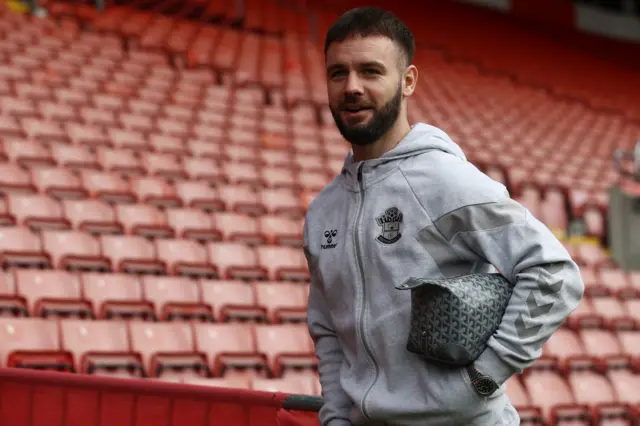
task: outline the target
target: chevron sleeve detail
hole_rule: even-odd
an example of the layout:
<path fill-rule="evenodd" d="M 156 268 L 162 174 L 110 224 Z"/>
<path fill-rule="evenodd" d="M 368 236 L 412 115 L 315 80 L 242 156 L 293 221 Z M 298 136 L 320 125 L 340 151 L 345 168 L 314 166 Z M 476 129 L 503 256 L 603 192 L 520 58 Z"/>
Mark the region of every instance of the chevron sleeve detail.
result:
<path fill-rule="evenodd" d="M 460 256 L 468 260 L 490 263 L 514 284 L 514 290 L 499 328 L 489 340 L 487 348 L 475 362 L 476 370 L 488 375 L 501 384 L 514 374 L 519 373 L 534 363 L 541 354 L 543 345 L 577 307 L 583 295 L 584 286 L 578 267 L 562 244 L 547 227 L 532 215 L 525 207 L 506 196 L 498 201 L 467 206 L 449 213 L 435 221 L 436 228 Z"/>

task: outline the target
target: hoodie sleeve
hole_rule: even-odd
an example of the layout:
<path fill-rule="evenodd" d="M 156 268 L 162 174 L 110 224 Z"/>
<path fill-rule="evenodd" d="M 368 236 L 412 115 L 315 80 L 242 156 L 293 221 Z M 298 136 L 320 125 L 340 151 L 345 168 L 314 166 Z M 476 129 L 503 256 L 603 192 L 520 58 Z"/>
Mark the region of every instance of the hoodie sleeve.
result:
<path fill-rule="evenodd" d="M 510 198 L 504 187 L 479 172 L 472 179 L 454 183 L 454 191 L 462 195 L 459 200 L 464 201 L 466 192 L 475 200 L 442 215 L 434 221 L 435 228 L 459 255 L 467 260 L 485 262 L 493 265 L 514 284 L 513 293 L 498 330 L 488 341 L 488 347 L 475 362 L 476 369 L 502 384 L 515 373 L 520 373 L 532 364 L 541 354 L 543 345 L 578 305 L 583 295 L 584 286 L 578 267 L 562 244 L 545 225 L 538 220 L 522 205 Z M 485 198 L 482 202 L 476 198 L 479 193 Z"/>
<path fill-rule="evenodd" d="M 350 398 L 344 391 L 340 382 L 340 370 L 344 356 L 340 344 L 333 327 L 330 315 L 330 309 L 325 298 L 321 278 L 318 273 L 316 262 L 308 247 L 307 232 L 307 226 L 305 222 L 304 235 L 304 251 L 310 272 L 311 280 L 308 301 L 308 328 L 315 345 L 315 353 L 318 359 L 318 368 L 324 403 L 319 412 L 319 418 L 321 426 L 351 426 L 350 415 L 353 404 Z"/>

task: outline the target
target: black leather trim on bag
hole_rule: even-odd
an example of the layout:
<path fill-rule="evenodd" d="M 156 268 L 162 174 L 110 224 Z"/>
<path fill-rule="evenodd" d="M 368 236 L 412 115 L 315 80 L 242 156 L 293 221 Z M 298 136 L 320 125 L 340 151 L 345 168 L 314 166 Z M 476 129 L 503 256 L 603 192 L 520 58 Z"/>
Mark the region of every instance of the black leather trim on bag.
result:
<path fill-rule="evenodd" d="M 406 349 L 411 352 L 420 355 L 427 360 L 451 366 L 464 367 L 473 362 L 486 349 L 486 343 L 499 326 L 513 291 L 513 286 L 503 275 L 491 273 L 479 273 L 439 279 L 430 279 L 410 278 L 403 283 L 396 285 L 395 289 L 411 291 L 411 317 Z"/>

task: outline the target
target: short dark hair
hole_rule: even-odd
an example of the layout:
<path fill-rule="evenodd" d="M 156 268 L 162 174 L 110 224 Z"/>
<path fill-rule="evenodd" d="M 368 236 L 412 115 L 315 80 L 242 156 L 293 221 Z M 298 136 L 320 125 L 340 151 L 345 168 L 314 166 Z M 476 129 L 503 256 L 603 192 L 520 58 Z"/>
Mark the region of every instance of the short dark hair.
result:
<path fill-rule="evenodd" d="M 413 60 L 415 52 L 415 43 L 414 36 L 405 23 L 392 13 L 375 7 L 362 7 L 349 10 L 337 19 L 329 29 L 326 36 L 324 50 L 325 56 L 331 43 L 336 42 L 340 42 L 352 37 L 384 36 L 390 39 L 399 45 L 403 52 L 403 55 L 407 65 L 411 64 Z"/>

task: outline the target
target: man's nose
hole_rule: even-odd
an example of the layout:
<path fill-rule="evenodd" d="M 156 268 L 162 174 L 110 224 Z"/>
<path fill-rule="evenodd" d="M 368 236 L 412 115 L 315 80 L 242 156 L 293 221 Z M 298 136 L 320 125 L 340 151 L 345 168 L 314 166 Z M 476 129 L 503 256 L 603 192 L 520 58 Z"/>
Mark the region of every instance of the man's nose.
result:
<path fill-rule="evenodd" d="M 348 77 L 346 81 L 345 90 L 344 88 L 346 94 L 363 94 L 363 88 L 360 80 L 356 72 L 351 72 Z"/>

